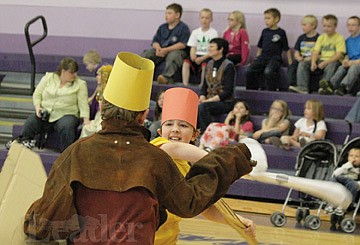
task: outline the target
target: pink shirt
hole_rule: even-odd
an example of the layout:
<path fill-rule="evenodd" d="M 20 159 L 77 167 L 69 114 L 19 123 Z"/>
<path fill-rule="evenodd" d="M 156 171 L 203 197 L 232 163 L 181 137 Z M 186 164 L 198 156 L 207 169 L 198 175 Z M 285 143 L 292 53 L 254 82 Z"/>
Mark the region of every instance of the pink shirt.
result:
<path fill-rule="evenodd" d="M 232 29 L 228 29 L 223 33 L 223 38 L 227 40 L 229 43 L 229 51 L 228 55 L 240 54 L 242 58 L 241 64 L 244 65 L 246 62 L 248 58 L 250 52 L 249 45 L 249 40 L 248 35 L 246 31 L 246 29 L 239 29 L 235 34 L 232 30 Z"/>

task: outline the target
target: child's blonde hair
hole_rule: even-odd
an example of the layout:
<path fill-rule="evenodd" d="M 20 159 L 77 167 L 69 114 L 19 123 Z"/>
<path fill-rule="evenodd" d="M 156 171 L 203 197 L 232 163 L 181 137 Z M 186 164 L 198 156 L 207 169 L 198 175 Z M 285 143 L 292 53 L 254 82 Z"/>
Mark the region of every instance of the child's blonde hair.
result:
<path fill-rule="evenodd" d="M 279 103 L 281 105 L 283 112 L 283 114 L 280 120 L 282 121 L 282 120 L 286 119 L 291 115 L 291 111 L 289 110 L 287 102 L 283 100 L 274 100 L 271 106 L 272 107 L 275 103 Z M 271 111 L 271 108 L 270 109 Z"/>
<path fill-rule="evenodd" d="M 313 15 L 305 15 L 302 19 L 302 23 L 308 24 L 306 23 L 308 23 L 313 25 L 314 27 L 314 31 L 317 28 L 318 22 L 317 18 Z"/>
<path fill-rule="evenodd" d="M 88 64 L 86 63 L 100 64 L 102 61 L 102 59 L 99 53 L 95 50 L 91 50 L 89 51 L 84 55 L 83 59 L 83 63 Z"/>
<path fill-rule="evenodd" d="M 106 85 L 112 69 L 112 66 L 110 65 L 103 65 L 98 69 L 97 73 L 100 74 L 101 78 L 101 87 L 100 94 L 102 95 Z"/>
<path fill-rule="evenodd" d="M 240 11 L 236 10 L 238 11 L 234 11 L 229 14 L 230 15 L 228 16 L 233 15 L 235 21 L 238 23 L 237 28 L 239 29 L 241 28 L 246 29 L 246 23 L 244 14 Z"/>
<path fill-rule="evenodd" d="M 314 99 L 310 99 L 305 102 L 305 107 L 308 106 L 312 109 L 314 117 L 313 119 L 317 122 L 321 120 L 324 120 L 325 117 L 323 103 L 321 101 Z"/>
<path fill-rule="evenodd" d="M 210 14 L 212 20 L 213 16 L 213 14 L 212 10 L 211 10 L 208 8 L 205 8 L 201 9 L 199 13 L 200 13 L 200 16 L 202 12 L 205 12 Z"/>

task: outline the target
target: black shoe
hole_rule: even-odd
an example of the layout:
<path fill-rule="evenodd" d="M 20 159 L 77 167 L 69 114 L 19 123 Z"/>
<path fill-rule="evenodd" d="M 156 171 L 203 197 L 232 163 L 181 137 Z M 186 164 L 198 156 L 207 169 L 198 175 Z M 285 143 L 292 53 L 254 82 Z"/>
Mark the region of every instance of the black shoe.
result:
<path fill-rule="evenodd" d="M 318 93 L 324 95 L 330 95 L 334 93 L 334 91 L 331 84 L 327 81 L 325 80 L 321 80 L 319 83 L 319 88 Z"/>
<path fill-rule="evenodd" d="M 307 143 L 306 139 L 302 137 L 303 138 L 300 138 L 299 142 L 301 147 L 304 147 Z"/>
<path fill-rule="evenodd" d="M 341 96 L 345 96 L 343 95 L 347 94 L 347 90 L 345 86 L 344 85 L 340 85 L 340 86 L 339 88 L 335 90 L 335 94 Z"/>

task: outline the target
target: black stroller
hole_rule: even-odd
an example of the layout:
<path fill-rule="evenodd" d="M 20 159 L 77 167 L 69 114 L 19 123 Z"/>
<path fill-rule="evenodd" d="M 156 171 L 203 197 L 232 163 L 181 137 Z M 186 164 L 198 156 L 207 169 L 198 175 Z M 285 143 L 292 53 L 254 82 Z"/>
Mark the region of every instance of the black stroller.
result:
<path fill-rule="evenodd" d="M 337 164 L 337 148 L 333 142 L 326 140 L 317 140 L 308 143 L 301 149 L 297 157 L 295 168 L 296 171 L 295 176 L 309 179 L 324 180 L 330 180 L 332 174 Z M 296 213 L 296 219 L 299 224 L 304 219 L 304 226 L 310 229 L 315 230 L 319 229 L 321 225 L 320 212 L 325 202 L 317 198 L 299 191 L 298 200 L 290 199 L 293 189 L 292 187 L 289 191 L 282 209 L 282 212 L 276 212 L 272 214 L 270 220 L 273 225 L 279 227 L 283 226 L 286 222 L 285 209 L 289 201 L 296 203 L 299 203 Z M 310 215 L 310 209 L 315 209 L 318 208 L 317 215 Z"/>
<path fill-rule="evenodd" d="M 332 214 L 331 217 L 331 221 L 332 229 L 336 230 L 336 224 L 340 225 L 341 230 L 347 233 L 351 233 L 355 231 L 356 227 L 356 221 L 355 221 L 358 209 L 359 209 L 360 204 L 360 200 L 358 200 L 355 207 L 354 212 L 351 218 L 346 218 L 345 216 L 347 215 L 340 215 Z M 339 167 L 343 165 L 343 164 L 347 162 L 348 154 L 349 150 L 355 147 L 360 149 L 360 137 L 358 137 L 351 140 L 343 146 L 343 147 L 340 151 L 339 158 L 337 166 Z M 359 199 L 359 192 L 358 195 L 357 199 Z M 354 207 L 349 207 L 352 208 Z"/>

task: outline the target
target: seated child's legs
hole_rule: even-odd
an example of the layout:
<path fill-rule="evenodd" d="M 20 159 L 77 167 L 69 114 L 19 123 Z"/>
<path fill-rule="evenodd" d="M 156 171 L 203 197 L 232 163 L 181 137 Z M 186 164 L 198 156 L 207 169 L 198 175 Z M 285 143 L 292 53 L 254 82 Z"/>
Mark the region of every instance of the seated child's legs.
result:
<path fill-rule="evenodd" d="M 342 81 L 343 84 L 347 87 L 348 91 L 351 91 L 354 86 L 354 85 L 358 80 L 359 82 L 360 74 L 360 64 L 355 64 L 350 66 L 345 77 Z"/>
<path fill-rule="evenodd" d="M 267 90 L 271 91 L 275 91 L 278 88 L 280 88 L 280 82 L 281 84 L 280 77 L 280 72 L 279 72 L 281 64 L 281 61 L 280 61 L 276 59 L 271 59 L 267 64 L 265 69 L 264 72 L 265 79 L 267 88 Z"/>
<path fill-rule="evenodd" d="M 286 79 L 287 81 L 287 85 L 290 86 L 295 86 L 297 85 L 296 78 L 296 72 L 299 62 L 295 60 L 288 68 L 287 72 L 286 76 L 287 75 Z"/>
<path fill-rule="evenodd" d="M 333 76 L 340 64 L 337 60 L 336 62 L 333 62 L 327 65 L 324 69 L 323 77 L 322 80 L 330 81 L 331 77 Z"/>
<path fill-rule="evenodd" d="M 190 59 L 185 59 L 182 66 L 182 81 L 185 86 L 188 86 L 190 77 L 191 63 Z"/>
<path fill-rule="evenodd" d="M 360 189 L 359 186 L 358 182 L 349 178 L 341 176 L 337 176 L 336 178 L 335 176 L 336 181 L 344 185 L 351 193 L 353 197 L 353 201 L 355 201 L 355 199 L 357 196 L 359 189 Z"/>
<path fill-rule="evenodd" d="M 311 62 L 309 61 L 302 61 L 300 62 L 299 62 L 296 73 L 297 85 L 297 86 L 306 91 L 309 91 L 309 86 L 311 70 Z"/>
<path fill-rule="evenodd" d="M 153 61 L 156 65 L 163 61 L 164 59 L 164 58 L 156 56 L 156 54 L 155 49 L 151 48 L 152 49 L 145 50 L 141 55 L 141 57 L 147 58 Z"/>
<path fill-rule="evenodd" d="M 257 75 L 262 74 L 264 71 L 266 66 L 266 62 L 260 59 L 256 59 L 249 65 L 245 67 L 246 87 L 246 89 L 252 89 L 257 90 L 259 87 L 259 82 L 257 79 Z"/>
<path fill-rule="evenodd" d="M 197 64 L 197 63 L 192 61 L 189 59 L 185 59 L 183 65 L 183 81 L 184 85 L 188 86 L 190 79 L 190 75 L 193 74 L 196 78 L 196 83 L 198 83 L 202 84 L 204 77 L 205 68 L 207 64 L 207 62 L 211 59 L 207 59 L 202 62 L 203 63 Z M 185 74 L 185 78 L 184 76 Z"/>
<path fill-rule="evenodd" d="M 165 68 L 162 74 L 165 77 L 170 81 L 172 80 L 175 74 L 178 69 L 182 64 L 186 56 L 186 52 L 183 50 L 175 50 L 170 52 L 169 52 L 167 56 L 165 58 Z"/>
<path fill-rule="evenodd" d="M 348 69 L 342 66 L 339 66 L 334 75 L 331 77 L 330 82 L 334 88 L 338 88 L 340 84 L 340 83 L 343 79 L 346 76 L 347 72 Z"/>

